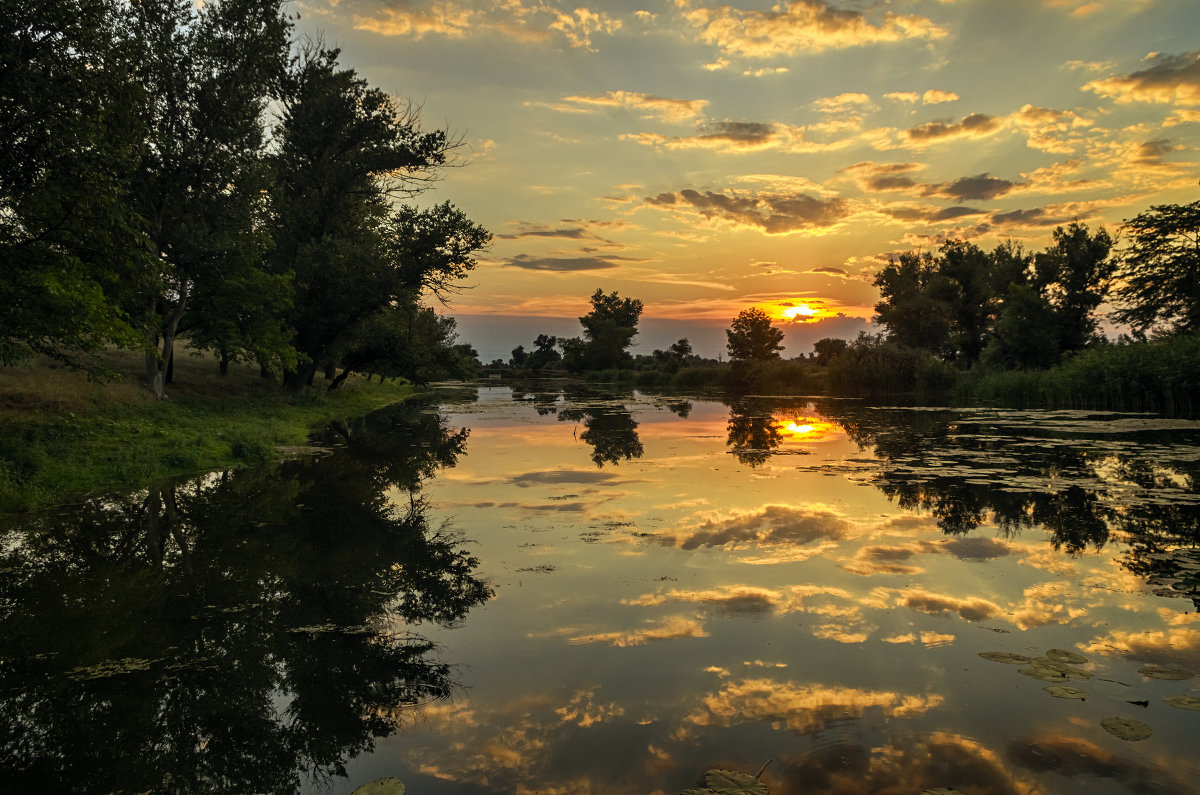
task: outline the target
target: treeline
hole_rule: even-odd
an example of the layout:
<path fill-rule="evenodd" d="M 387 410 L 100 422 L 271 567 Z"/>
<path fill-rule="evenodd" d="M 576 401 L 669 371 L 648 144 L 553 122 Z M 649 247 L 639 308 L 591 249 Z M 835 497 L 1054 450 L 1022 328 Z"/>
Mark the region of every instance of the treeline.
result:
<path fill-rule="evenodd" d="M 560 340 L 544 333 L 536 338 L 532 352 L 519 345 L 508 362 L 493 360 L 491 367 L 533 372 L 564 371 L 599 381 L 626 381 L 645 389 L 791 393 L 818 392 L 878 398 L 905 396 L 920 400 L 1066 406 L 1190 412 L 1200 410 L 1200 225 L 1200 203 L 1155 206 L 1121 227 L 1122 250 L 1103 228 L 1094 232 L 1081 222 L 1054 229 L 1050 246 L 1033 254 L 1010 242 L 988 251 L 966 241 L 947 241 L 935 252 L 905 252 L 893 258 L 872 280 L 880 293 L 875 320 L 884 330 L 849 341 L 829 338 L 815 342 L 813 353 L 785 360 L 780 356 L 784 334 L 763 310 L 751 307 L 738 313 L 726 331 L 728 362 L 696 357 L 687 338 L 647 356 L 628 353 L 642 309 L 641 302 L 596 290 L 590 314 L 580 318 L 583 337 Z M 1098 309 L 1105 303 L 1115 306 L 1111 317 L 1129 331 L 1113 342 L 1099 331 Z"/>
<path fill-rule="evenodd" d="M 421 380 L 472 373 L 474 350 L 456 343 L 455 323 L 422 304 L 423 297 L 445 295 L 475 264 L 474 256 L 491 236 L 449 203 L 422 209 L 408 203 L 450 162 L 457 143 L 443 131 L 423 131 L 416 108 L 401 104 L 338 63 L 338 51 L 298 42 L 280 0 L 153 0 L 9 0 L 0 27 L 0 251 L 0 363 L 9 365 L 35 353 L 96 373 L 103 367 L 97 355 L 108 345 L 145 350 L 145 379 L 158 397 L 170 381 L 177 339 L 215 355 L 223 372 L 233 362 L 251 363 L 297 390 L 323 370 L 334 387 L 352 371 Z"/>

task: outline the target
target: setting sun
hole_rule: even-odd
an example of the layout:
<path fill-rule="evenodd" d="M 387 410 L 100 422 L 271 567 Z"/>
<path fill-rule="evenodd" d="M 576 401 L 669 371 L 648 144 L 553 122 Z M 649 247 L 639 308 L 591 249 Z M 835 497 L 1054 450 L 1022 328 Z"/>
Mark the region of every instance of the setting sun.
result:
<path fill-rule="evenodd" d="M 794 320 L 806 320 L 814 318 L 818 315 L 818 310 L 811 307 L 805 304 L 791 306 L 783 309 L 782 314 L 783 318 Z"/>

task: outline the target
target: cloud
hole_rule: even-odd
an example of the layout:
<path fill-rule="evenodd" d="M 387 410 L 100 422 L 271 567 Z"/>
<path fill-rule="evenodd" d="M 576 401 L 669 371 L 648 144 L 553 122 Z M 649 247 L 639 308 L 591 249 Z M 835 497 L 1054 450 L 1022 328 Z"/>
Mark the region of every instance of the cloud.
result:
<path fill-rule="evenodd" d="M 1001 608 L 992 602 L 977 598 L 959 598 L 915 589 L 902 592 L 900 602 L 903 605 L 919 612 L 935 615 L 954 613 L 968 621 L 977 621 L 993 617 L 1002 613 Z"/>
<path fill-rule="evenodd" d="M 600 270 L 618 267 L 619 263 L 612 260 L 624 258 L 585 257 L 538 257 L 526 254 L 520 254 L 508 260 L 505 264 L 509 266 L 529 270 L 553 272 L 574 272 Z"/>
<path fill-rule="evenodd" d="M 964 177 L 950 182 L 928 187 L 924 195 L 935 196 L 963 201 L 972 201 L 998 198 L 1007 194 L 1015 188 L 1018 184 L 1011 181 L 992 177 L 985 173 L 971 177 Z"/>
<path fill-rule="evenodd" d="M 874 107 L 868 95 L 860 93 L 844 93 L 833 97 L 827 97 L 816 100 L 812 105 L 816 110 L 826 113 L 858 112 L 864 109 Z"/>
<path fill-rule="evenodd" d="M 794 0 L 768 11 L 735 9 L 729 6 L 695 7 L 686 0 L 677 0 L 687 20 L 698 30 L 703 41 L 719 48 L 723 55 L 750 58 L 765 58 L 892 42 L 914 39 L 940 39 L 947 32 L 927 18 L 886 13 L 879 23 L 870 22 L 862 12 L 839 9 L 819 0 Z"/>
<path fill-rule="evenodd" d="M 817 274 L 838 277 L 836 278 L 848 279 L 850 278 L 850 274 L 842 268 L 832 267 L 818 267 L 806 271 L 806 273 Z"/>
<path fill-rule="evenodd" d="M 639 92 L 617 91 L 609 91 L 599 96 L 568 96 L 563 101 L 578 106 L 595 107 L 626 108 L 641 112 L 644 118 L 657 118 L 663 121 L 675 123 L 688 121 L 699 117 L 709 104 L 709 100 L 688 100 L 668 98 Z M 573 110 L 573 107 L 549 106 L 562 110 Z"/>
<path fill-rule="evenodd" d="M 852 177 L 861 189 L 873 192 L 896 191 L 909 191 L 921 185 L 908 175 L 923 169 L 925 165 L 911 162 L 882 164 L 866 161 L 845 167 L 839 171 Z"/>
<path fill-rule="evenodd" d="M 908 717 L 922 714 L 941 705 L 945 698 L 937 694 L 907 695 L 889 691 L 875 691 L 836 686 L 831 687 L 760 679 L 749 679 L 726 684 L 719 692 L 705 697 L 703 709 L 687 717 L 695 725 L 725 728 L 748 723 L 758 723 L 780 727 L 802 736 L 822 731 L 831 724 L 862 716 L 868 709 L 877 709 L 886 717 Z"/>
<path fill-rule="evenodd" d="M 895 101 L 911 103 L 916 103 L 920 101 L 922 95 L 917 92 L 890 92 L 883 94 L 884 98 L 890 99 Z"/>
<path fill-rule="evenodd" d="M 1095 80 L 1083 85 L 1083 89 L 1111 99 L 1120 104 L 1138 102 L 1185 105 L 1200 105 L 1200 50 L 1177 55 L 1157 55 L 1153 60 L 1153 65 L 1147 69 L 1124 75 Z"/>
<path fill-rule="evenodd" d="M 701 623 L 695 619 L 681 616 L 670 616 L 657 625 L 634 630 L 576 635 L 571 636 L 568 642 L 573 645 L 585 645 L 599 643 L 621 648 L 644 645 L 650 642 L 686 638 L 702 638 L 708 636 Z"/>
<path fill-rule="evenodd" d="M 976 139 L 986 137 L 999 131 L 1003 125 L 1003 119 L 984 114 L 970 114 L 957 123 L 950 121 L 936 121 L 922 124 L 907 130 L 905 134 L 910 142 L 918 144 L 926 144 L 962 138 Z"/>
<path fill-rule="evenodd" d="M 449 38 L 463 38 L 471 32 L 480 16 L 479 11 L 451 2 L 435 2 L 424 8 L 413 9 L 408 3 L 379 9 L 376 16 L 353 14 L 354 28 L 386 36 L 404 36 L 419 40 L 428 35 L 437 35 Z"/>
<path fill-rule="evenodd" d="M 785 505 L 768 505 L 758 510 L 725 514 L 711 513 L 692 518 L 684 527 L 660 536 L 661 542 L 689 550 L 708 547 L 745 548 L 753 546 L 784 545 L 805 545 L 818 541 L 844 538 L 850 527 L 844 517 L 820 506 L 808 507 L 797 507 Z"/>
<path fill-rule="evenodd" d="M 368 14 L 352 14 L 354 28 L 386 36 L 405 37 L 419 40 L 431 35 L 459 39 L 483 35 L 497 35 L 523 42 L 545 42 L 560 36 L 572 47 L 592 51 L 592 37 L 597 34 L 611 34 L 622 28 L 622 21 L 607 14 L 580 7 L 568 13 L 545 3 L 524 4 L 521 0 L 510 0 L 494 4 L 488 9 L 472 8 L 451 0 L 438 0 L 425 5 L 402 0 Z"/>
<path fill-rule="evenodd" d="M 675 193 L 665 193 L 644 199 L 645 204 L 658 208 L 695 213 L 707 219 L 721 219 L 742 227 L 756 229 L 772 235 L 809 230 L 821 230 L 833 227 L 849 216 L 851 212 L 849 202 L 840 196 L 820 197 L 802 193 L 777 193 L 737 191 L 718 192 L 685 189 Z"/>
<path fill-rule="evenodd" d="M 960 99 L 959 95 L 953 92 L 932 89 L 924 92 L 922 99 L 923 104 L 939 104 L 957 101 Z"/>

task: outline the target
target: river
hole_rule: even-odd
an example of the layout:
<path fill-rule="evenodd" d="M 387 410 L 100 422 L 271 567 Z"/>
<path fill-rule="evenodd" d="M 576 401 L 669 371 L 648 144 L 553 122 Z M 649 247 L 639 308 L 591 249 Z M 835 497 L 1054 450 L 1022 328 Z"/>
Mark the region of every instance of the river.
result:
<path fill-rule="evenodd" d="M 772 795 L 836 793 L 1172 793 L 1200 792 L 1200 619 L 1200 422 L 1141 414 L 889 407 L 825 398 L 670 398 L 543 382 L 451 390 L 325 430 L 314 456 L 110 495 L 0 524 L 0 789 L 7 792 L 347 792 L 385 776 L 400 780 L 410 793 L 701 793 L 710 768 L 757 775 Z"/>

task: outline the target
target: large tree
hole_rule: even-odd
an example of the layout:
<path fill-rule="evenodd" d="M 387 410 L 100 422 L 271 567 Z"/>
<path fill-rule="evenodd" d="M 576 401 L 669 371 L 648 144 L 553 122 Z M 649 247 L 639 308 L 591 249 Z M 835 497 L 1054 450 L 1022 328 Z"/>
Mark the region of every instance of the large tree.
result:
<path fill-rule="evenodd" d="M 748 308 L 740 312 L 733 320 L 730 328 L 726 330 L 728 351 L 733 362 L 766 361 L 780 358 L 779 353 L 782 348 L 783 332 L 773 326 L 770 317 L 760 308 Z"/>
<path fill-rule="evenodd" d="M 592 311 L 579 319 L 584 331 L 584 338 L 579 351 L 584 369 L 597 370 L 616 368 L 631 365 L 632 359 L 627 350 L 638 332 L 637 327 L 643 308 L 643 302 L 637 299 L 620 298 L 617 292 L 604 293 L 602 289 L 597 289 L 590 298 Z M 570 340 L 564 340 L 560 342 L 564 347 L 564 359 L 572 360 Z"/>
<path fill-rule="evenodd" d="M 352 362 L 357 367 L 371 368 L 367 356 L 381 328 L 399 329 L 404 323 L 379 316 L 400 311 L 406 319 L 420 317 L 417 306 L 423 290 L 440 298 L 476 264 L 471 254 L 486 245 L 491 236 L 449 203 L 424 210 L 392 202 L 418 194 L 446 161 L 453 144 L 443 131 L 424 132 L 414 109 L 399 106 L 391 97 L 337 64 L 338 51 L 316 51 L 303 56 L 288 83 L 276 138 L 273 236 L 276 269 L 294 274 L 294 299 L 290 319 L 300 360 L 286 378 L 291 389 L 308 383 L 317 369 Z"/>
<path fill-rule="evenodd" d="M 1153 330 L 1193 333 L 1200 330 L 1200 200 L 1186 205 L 1158 205 L 1128 221 L 1123 227 L 1128 243 L 1120 255 L 1118 276 L 1122 284 L 1116 292 L 1120 309 L 1116 317 L 1140 333 Z"/>
<path fill-rule="evenodd" d="M 141 107 L 147 134 L 132 184 L 133 204 L 146 223 L 159 278 L 143 292 L 140 309 L 147 348 L 146 376 L 153 393 L 162 397 L 176 340 L 193 300 L 243 284 L 249 289 L 277 291 L 283 286 L 261 270 L 265 238 L 256 232 L 256 212 L 263 183 L 264 111 L 285 70 L 289 49 L 290 20 L 280 10 L 280 0 L 212 0 L 204 4 L 186 0 L 162 0 L 127 4 L 126 37 L 133 46 L 137 80 L 147 95 Z"/>
<path fill-rule="evenodd" d="M 1051 328 L 1042 330 L 1052 332 L 1055 344 L 1061 352 L 1066 353 L 1083 349 L 1095 336 L 1097 323 L 1095 312 L 1106 297 L 1116 264 L 1109 256 L 1113 243 L 1112 239 L 1102 227 L 1093 235 L 1086 225 L 1076 222 L 1066 228 L 1058 227 L 1053 231 L 1053 245 L 1034 256 L 1031 283 L 1053 308 L 1053 323 Z"/>
<path fill-rule="evenodd" d="M 121 305 L 130 288 L 143 281 L 152 266 L 140 219 L 128 203 L 124 177 L 136 162 L 143 131 L 136 111 L 142 92 L 129 73 L 128 51 L 114 35 L 121 4 L 114 0 L 6 0 L 0 21 L 0 219 L 0 364 L 11 364 L 31 352 L 49 355 L 63 362 L 95 370 L 100 366 L 91 355 L 110 342 L 135 347 L 140 340 Z"/>

